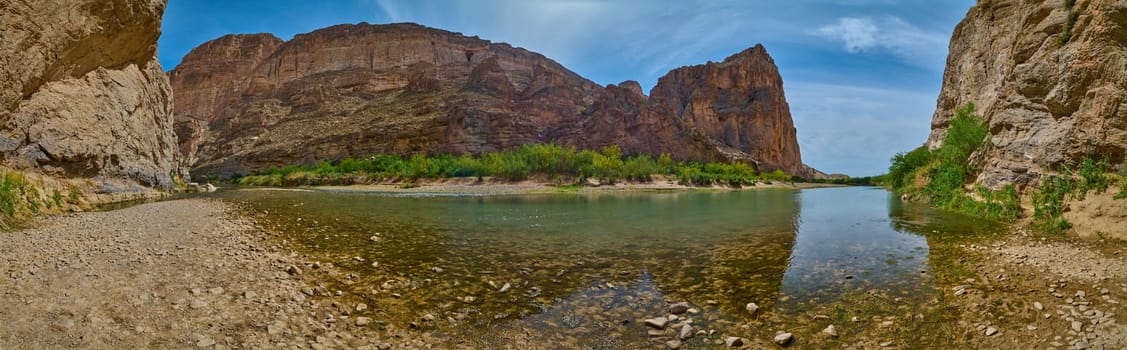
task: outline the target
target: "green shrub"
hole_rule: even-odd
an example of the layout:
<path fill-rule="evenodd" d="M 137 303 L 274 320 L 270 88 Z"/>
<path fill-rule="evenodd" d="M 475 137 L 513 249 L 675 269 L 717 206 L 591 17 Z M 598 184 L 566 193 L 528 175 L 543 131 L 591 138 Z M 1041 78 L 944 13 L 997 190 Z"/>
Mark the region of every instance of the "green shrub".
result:
<path fill-rule="evenodd" d="M 634 181 L 650 181 L 655 174 L 676 175 L 682 184 L 704 186 L 721 183 L 733 186 L 753 185 L 757 181 L 794 181 L 793 177 L 779 170 L 759 175 L 747 164 L 709 163 L 675 163 L 667 153 L 656 158 L 643 154 L 626 157 L 618 146 L 608 146 L 599 151 L 587 150 L 578 151 L 573 147 L 565 147 L 552 144 L 535 144 L 504 151 L 487 153 L 476 156 L 465 155 L 457 156 L 444 154 L 431 156 L 417 154 L 405 159 L 396 155 L 375 155 L 361 159 L 346 158 L 336 162 L 324 161 L 306 166 L 271 167 L 248 176 L 233 179 L 234 183 L 251 186 L 285 186 L 349 184 L 360 179 L 400 179 L 413 182 L 425 178 L 478 177 L 491 176 L 511 181 L 520 181 L 535 175 L 574 177 L 578 180 L 594 177 L 611 184 L 623 179 Z"/>
<path fill-rule="evenodd" d="M 1075 182 L 1068 174 L 1062 176 L 1052 175 L 1044 176 L 1040 187 L 1032 196 L 1034 208 L 1033 225 L 1042 231 L 1048 233 L 1058 234 L 1071 227 L 1071 224 L 1063 217 L 1065 197 L 1075 192 L 1077 186 Z"/>
<path fill-rule="evenodd" d="M 1077 189 L 1082 192 L 1095 191 L 1098 193 L 1102 193 L 1106 191 L 1110 181 L 1108 175 L 1110 168 L 1109 160 L 1105 157 L 1098 162 L 1090 158 L 1085 158 L 1081 163 L 1079 170 L 1079 174 L 1081 178 L 1081 186 Z"/>
<path fill-rule="evenodd" d="M 975 172 L 969 162 L 970 156 L 987 143 L 989 132 L 988 127 L 983 119 L 975 114 L 975 106 L 969 103 L 957 110 L 943 139 L 943 143 L 938 149 L 930 150 L 925 147 L 920 147 L 909 152 L 897 154 L 892 158 L 889 172 L 885 175 L 878 177 L 878 181 L 898 192 L 919 195 L 932 204 L 938 207 L 959 211 L 970 215 L 1004 221 L 1013 221 L 1020 217 L 1020 201 L 1016 189 L 1011 184 L 995 192 L 980 186 L 973 190 L 978 198 L 971 197 L 965 188 L 971 175 Z M 916 183 L 918 178 L 927 179 L 923 184 Z"/>
<path fill-rule="evenodd" d="M 10 171 L 4 171 L 0 170 L 0 228 L 9 229 L 24 219 L 27 214 L 37 212 L 36 195 L 38 193 L 35 189 L 22 173 Z"/>

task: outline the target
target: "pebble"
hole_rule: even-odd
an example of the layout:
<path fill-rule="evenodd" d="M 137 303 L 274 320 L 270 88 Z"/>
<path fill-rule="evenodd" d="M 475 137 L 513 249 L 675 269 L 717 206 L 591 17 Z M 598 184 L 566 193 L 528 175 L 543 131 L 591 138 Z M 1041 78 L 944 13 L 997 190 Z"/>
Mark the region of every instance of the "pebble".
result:
<path fill-rule="evenodd" d="M 355 321 L 355 325 L 358 326 L 363 326 L 367 325 L 371 323 L 371 318 L 365 317 L 357 317 Z"/>
<path fill-rule="evenodd" d="M 736 347 L 743 346 L 744 342 L 742 338 L 732 336 L 734 337 L 727 337 L 724 342 L 727 346 L 732 347 Z"/>
<path fill-rule="evenodd" d="M 679 302 L 669 306 L 668 310 L 671 314 L 678 315 L 686 313 L 690 308 L 688 302 Z"/>
<path fill-rule="evenodd" d="M 679 333 L 679 339 L 684 340 L 691 338 L 694 336 L 694 330 L 692 326 L 688 324 L 684 324 L 686 325 L 683 325 Z"/>
<path fill-rule="evenodd" d="M 1034 302 L 1034 304 L 1033 305 L 1036 310 L 1040 311 L 1044 309 L 1044 306 L 1039 302 Z"/>
<path fill-rule="evenodd" d="M 504 293 L 508 292 L 511 288 L 511 284 L 509 283 L 505 283 L 499 290 L 500 293 Z"/>
<path fill-rule="evenodd" d="M 644 320 L 644 324 L 650 327 L 657 329 L 665 329 L 668 324 L 668 319 L 664 317 L 653 318 Z"/>
<path fill-rule="evenodd" d="M 198 309 L 207 306 L 207 303 L 202 300 L 196 299 L 189 304 L 189 307 L 193 309 Z"/>
<path fill-rule="evenodd" d="M 756 303 L 752 302 L 753 303 L 748 303 L 746 306 L 746 310 L 753 315 L 758 311 L 759 307 Z"/>
<path fill-rule="evenodd" d="M 359 311 L 363 311 L 367 309 L 368 307 L 367 305 L 363 303 L 360 303 L 356 305 L 355 310 L 359 312 Z"/>
<path fill-rule="evenodd" d="M 285 271 L 291 275 L 299 276 L 302 274 L 302 270 L 296 266 L 290 265 Z"/>
<path fill-rule="evenodd" d="M 666 342 L 666 347 L 669 349 L 680 349 L 681 345 L 681 341 L 677 340 L 670 340 Z"/>
<path fill-rule="evenodd" d="M 1077 332 L 1081 332 L 1084 324 L 1078 321 L 1073 321 L 1071 324 L 1071 329 Z"/>
<path fill-rule="evenodd" d="M 421 317 L 422 321 L 430 322 L 435 320 L 436 319 L 434 315 L 428 313 Z"/>
<path fill-rule="evenodd" d="M 987 336 L 993 336 L 997 334 L 998 334 L 998 329 L 997 329 L 994 327 L 987 327 L 984 334 Z"/>
<path fill-rule="evenodd" d="M 883 348 L 886 347 L 891 347 L 894 343 L 890 341 L 886 341 L 888 342 L 883 342 L 878 345 Z"/>
<path fill-rule="evenodd" d="M 280 321 L 276 321 L 275 323 L 267 326 L 267 331 L 269 335 L 275 335 L 279 334 L 284 330 L 284 326 Z"/>
<path fill-rule="evenodd" d="M 433 267 L 432 270 L 433 272 L 438 273 L 442 273 L 444 270 L 442 268 L 438 267 Z"/>
<path fill-rule="evenodd" d="M 213 346 L 217 343 L 214 340 L 209 337 L 200 335 L 202 336 L 197 336 L 197 341 L 195 345 L 198 347 L 204 348 Z"/>
<path fill-rule="evenodd" d="M 836 339 L 839 335 L 834 325 L 829 325 L 821 332 L 831 337 Z"/>
<path fill-rule="evenodd" d="M 892 321 L 883 321 L 880 325 L 881 328 L 885 328 L 890 327 L 894 325 L 894 322 Z"/>
<path fill-rule="evenodd" d="M 782 346 L 786 346 L 791 343 L 794 339 L 793 334 L 789 333 L 782 333 L 775 336 L 773 340 L 778 345 Z"/>

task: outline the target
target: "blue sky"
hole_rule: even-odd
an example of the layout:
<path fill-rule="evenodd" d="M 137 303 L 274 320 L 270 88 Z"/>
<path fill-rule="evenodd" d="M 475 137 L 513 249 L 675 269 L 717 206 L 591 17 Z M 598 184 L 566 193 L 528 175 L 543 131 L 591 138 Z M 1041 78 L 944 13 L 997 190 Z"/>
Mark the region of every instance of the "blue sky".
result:
<path fill-rule="evenodd" d="M 636 79 L 648 91 L 665 72 L 681 66 L 717 61 L 758 43 L 764 44 L 780 68 L 805 162 L 823 171 L 861 176 L 883 173 L 892 155 L 921 145 L 926 138 L 940 85 L 950 34 L 975 0 L 799 0 L 777 1 L 751 0 L 429 0 L 400 1 L 386 0 L 283 0 L 264 1 L 171 0 L 166 11 L 158 57 L 165 69 L 171 70 L 191 48 L 225 34 L 270 32 L 286 40 L 297 34 L 336 24 L 364 22 L 375 23 L 413 22 L 513 45 L 541 53 L 600 85 Z"/>

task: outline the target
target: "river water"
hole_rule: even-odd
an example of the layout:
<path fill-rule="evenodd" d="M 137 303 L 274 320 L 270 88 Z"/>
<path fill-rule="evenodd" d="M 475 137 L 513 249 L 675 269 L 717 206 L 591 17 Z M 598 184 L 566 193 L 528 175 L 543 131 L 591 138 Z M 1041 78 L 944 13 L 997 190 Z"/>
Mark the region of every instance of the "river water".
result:
<path fill-rule="evenodd" d="M 797 190 L 698 191 L 516 195 L 497 196 L 404 194 L 315 190 L 243 190 L 220 192 L 219 197 L 240 203 L 264 215 L 274 230 L 280 231 L 288 247 L 324 263 L 332 263 L 348 275 L 326 282 L 329 290 L 341 290 L 371 307 L 360 313 L 371 316 L 382 329 L 432 332 L 480 347 L 519 343 L 519 339 L 556 344 L 566 348 L 623 348 L 653 346 L 655 338 L 641 320 L 668 314 L 668 303 L 686 301 L 694 307 L 693 327 L 732 335 L 765 314 L 799 316 L 841 300 L 842 296 L 875 290 L 908 303 L 925 300 L 936 293 L 932 246 L 955 237 L 994 234 L 1004 229 L 998 225 L 902 201 L 881 188 L 858 187 Z M 751 315 L 746 304 L 755 302 L 761 310 Z"/>

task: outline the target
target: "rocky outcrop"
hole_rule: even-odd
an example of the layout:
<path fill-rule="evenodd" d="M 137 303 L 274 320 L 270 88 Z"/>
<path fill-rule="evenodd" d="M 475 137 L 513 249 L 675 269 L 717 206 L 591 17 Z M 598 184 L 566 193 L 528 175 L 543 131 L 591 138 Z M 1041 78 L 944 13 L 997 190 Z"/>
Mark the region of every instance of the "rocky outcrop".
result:
<path fill-rule="evenodd" d="M 782 79 L 773 60 L 761 44 L 716 63 L 676 69 L 659 80 L 649 97 L 655 114 L 671 114 L 682 120 L 691 128 L 705 135 L 730 157 L 746 159 L 770 170 L 780 168 L 791 174 L 806 175 L 801 159 L 794 126 L 784 94 Z"/>
<path fill-rule="evenodd" d="M 783 169 L 792 174 L 807 176 L 808 169 L 802 165 L 779 74 L 765 49 L 760 45 L 720 62 L 674 70 L 654 88 L 655 97 L 646 97 L 636 81 L 603 87 L 581 77 L 544 56 L 512 46 L 412 24 L 362 25 L 339 25 L 300 35 L 285 43 L 267 34 L 225 36 L 193 50 L 170 75 L 176 95 L 177 132 L 194 174 L 226 176 L 276 166 L 381 153 L 476 153 L 501 150 L 525 144 L 553 142 L 587 149 L 619 144 L 627 153 L 667 153 L 677 159 L 748 161 L 763 170 Z"/>
<path fill-rule="evenodd" d="M 1086 0 L 1068 1 L 1046 0 L 980 0 L 957 27 L 953 36 L 941 93 L 933 120 L 929 146 L 939 146 L 955 109 L 972 101 L 989 123 L 991 144 L 973 157 L 982 167 L 978 182 L 995 188 L 1007 183 L 1034 184 L 1042 172 L 1051 171 L 1062 164 L 1074 165 L 1084 157 L 1109 158 L 1113 164 L 1123 164 L 1127 141 L 1127 4 L 1117 0 Z"/>
<path fill-rule="evenodd" d="M 171 85 L 156 59 L 156 47 L 165 0 L 87 0 L 77 1 L 43 0 L 38 1 L 6 1 L 0 5 L 0 76 L 0 154 L 3 166 L 65 178 L 89 178 L 108 185 L 105 190 L 118 192 L 120 184 L 137 184 L 147 187 L 172 188 L 174 176 L 179 176 L 177 142 L 172 129 Z"/>

